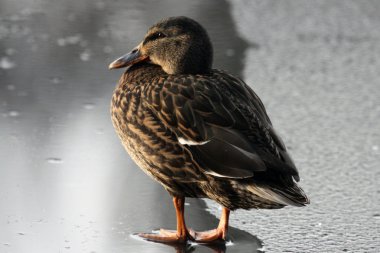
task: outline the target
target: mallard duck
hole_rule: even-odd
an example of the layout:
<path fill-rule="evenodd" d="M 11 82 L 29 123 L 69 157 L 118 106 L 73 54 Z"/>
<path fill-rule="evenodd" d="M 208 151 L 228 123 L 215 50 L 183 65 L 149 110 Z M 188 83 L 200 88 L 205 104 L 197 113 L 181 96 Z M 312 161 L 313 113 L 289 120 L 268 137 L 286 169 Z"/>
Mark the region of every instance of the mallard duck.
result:
<path fill-rule="evenodd" d="M 261 100 L 249 86 L 241 80 L 223 71 L 212 68 L 213 56 L 212 45 L 205 29 L 198 22 L 186 17 L 171 17 L 158 22 L 149 29 L 143 41 L 129 53 L 117 59 L 109 65 L 110 69 L 128 67 L 119 82 L 112 97 L 111 110 L 113 124 L 127 152 L 143 171 L 161 184 L 172 197 L 177 217 L 177 231 L 161 229 L 158 233 L 141 233 L 140 236 L 149 240 L 163 242 L 183 242 L 190 240 L 201 242 L 209 242 L 226 239 L 230 211 L 237 209 L 277 209 L 288 205 L 301 206 L 308 204 L 309 200 L 301 188 L 295 183 L 299 181 L 299 174 L 283 142 L 274 129 Z M 196 232 L 186 226 L 184 215 L 185 197 L 194 198 L 208 198 L 217 202 L 223 207 L 220 222 L 216 229 L 203 232 Z"/>

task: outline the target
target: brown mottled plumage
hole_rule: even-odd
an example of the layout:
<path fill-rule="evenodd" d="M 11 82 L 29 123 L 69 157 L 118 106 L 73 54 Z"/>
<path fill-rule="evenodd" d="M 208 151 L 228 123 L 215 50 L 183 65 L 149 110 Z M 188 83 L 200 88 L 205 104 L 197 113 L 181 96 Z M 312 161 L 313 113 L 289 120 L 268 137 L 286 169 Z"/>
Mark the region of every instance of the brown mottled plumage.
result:
<path fill-rule="evenodd" d="M 178 225 L 176 234 L 163 230 L 159 235 L 141 234 L 146 238 L 158 241 L 181 241 L 192 239 L 202 242 L 224 239 L 227 231 L 229 210 L 259 208 L 281 208 L 287 205 L 302 206 L 310 202 L 295 182 L 299 180 L 298 172 L 281 139 L 275 132 L 263 105 L 258 96 L 242 81 L 222 71 L 211 69 L 212 57 L 212 46 L 204 29 L 193 20 L 183 17 L 177 17 L 163 20 L 151 28 L 143 41 L 135 50 L 112 63 L 109 68 L 130 66 L 121 78 L 112 98 L 112 118 L 114 126 L 126 149 L 135 162 L 149 175 L 162 184 L 173 197 L 177 213 Z M 197 232 L 187 229 L 183 217 L 183 201 L 185 197 L 208 198 L 213 199 L 224 207 L 223 218 L 217 229 L 209 232 Z"/>

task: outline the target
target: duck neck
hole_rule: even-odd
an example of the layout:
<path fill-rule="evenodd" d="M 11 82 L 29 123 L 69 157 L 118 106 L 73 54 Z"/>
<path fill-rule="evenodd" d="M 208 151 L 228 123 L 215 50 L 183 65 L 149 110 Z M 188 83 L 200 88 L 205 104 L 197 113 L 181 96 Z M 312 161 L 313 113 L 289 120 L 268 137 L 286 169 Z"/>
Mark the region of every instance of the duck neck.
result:
<path fill-rule="evenodd" d="M 185 50 L 172 52 L 164 56 L 165 62 L 161 64 L 159 64 L 166 73 L 171 74 L 203 74 L 211 72 L 212 66 L 213 56 L 213 52 L 212 48 L 211 43 L 194 43 Z"/>

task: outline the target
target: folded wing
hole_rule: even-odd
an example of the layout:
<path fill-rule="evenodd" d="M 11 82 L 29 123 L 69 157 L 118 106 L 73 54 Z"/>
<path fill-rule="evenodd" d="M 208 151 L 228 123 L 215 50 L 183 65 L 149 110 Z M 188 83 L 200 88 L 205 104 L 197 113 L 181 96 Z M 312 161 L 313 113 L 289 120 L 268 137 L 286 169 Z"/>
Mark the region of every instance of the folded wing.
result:
<path fill-rule="evenodd" d="M 266 173 L 283 177 L 292 177 L 298 181 L 299 177 L 296 167 L 288 154 L 282 141 L 273 128 L 262 103 L 256 94 L 242 81 L 222 72 L 216 71 L 208 76 L 184 76 L 178 77 L 168 76 L 165 80 L 160 80 L 159 84 L 148 86 L 145 92 L 145 100 L 155 113 L 167 126 L 172 131 L 177 135 L 178 139 L 191 153 L 194 159 L 207 174 L 223 178 L 235 178 L 240 179 L 253 177 L 257 174 L 262 175 Z"/>

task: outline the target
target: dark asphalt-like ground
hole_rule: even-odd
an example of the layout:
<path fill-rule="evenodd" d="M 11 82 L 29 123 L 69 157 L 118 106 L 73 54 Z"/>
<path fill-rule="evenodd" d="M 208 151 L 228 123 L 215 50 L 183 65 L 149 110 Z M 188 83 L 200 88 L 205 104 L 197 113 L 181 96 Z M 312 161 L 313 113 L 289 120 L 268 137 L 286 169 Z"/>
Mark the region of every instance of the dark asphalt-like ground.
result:
<path fill-rule="evenodd" d="M 301 184 L 311 200 L 311 205 L 305 208 L 287 208 L 277 211 L 238 211 L 231 216 L 233 225 L 242 228 L 263 240 L 267 252 L 380 252 L 380 28 L 380 1 L 232 1 L 232 11 L 240 36 L 259 45 L 259 49 L 250 49 L 246 52 L 243 79 L 252 86 L 262 99 L 275 126 L 289 148 L 301 175 Z M 214 205 L 212 213 L 218 213 Z"/>
<path fill-rule="evenodd" d="M 0 252 L 255 252 L 380 252 L 380 81 L 380 3 L 376 1 L 241 1 L 177 1 L 173 0 L 157 1 L 97 1 L 0 0 Z M 160 18 L 174 15 L 186 15 L 200 21 L 208 30 L 215 46 L 215 66 L 241 76 L 261 97 L 276 129 L 282 136 L 300 172 L 301 185 L 312 201 L 308 207 L 277 210 L 235 211 L 231 216 L 231 238 L 235 244 L 222 247 L 193 246 L 181 248 L 143 242 L 130 236 L 134 232 L 147 232 L 158 227 L 175 228 L 174 211 L 169 197 L 162 188 L 141 172 L 126 154 L 115 134 L 109 117 L 109 102 L 115 84 L 122 72 L 106 70 L 109 62 L 133 48 L 142 38 L 147 28 Z M 218 222 L 207 210 L 219 217 L 219 209 L 214 203 L 189 200 L 186 211 L 188 223 L 196 229 L 211 229 Z"/>

